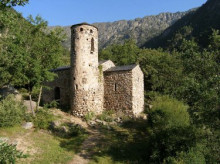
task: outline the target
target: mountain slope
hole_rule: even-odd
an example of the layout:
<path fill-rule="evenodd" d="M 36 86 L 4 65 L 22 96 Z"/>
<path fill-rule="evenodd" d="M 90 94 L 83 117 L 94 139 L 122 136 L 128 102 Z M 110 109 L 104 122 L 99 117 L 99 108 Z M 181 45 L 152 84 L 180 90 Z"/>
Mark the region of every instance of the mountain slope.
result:
<path fill-rule="evenodd" d="M 143 45 L 145 42 L 154 37 L 158 35 L 168 27 L 181 18 L 187 13 L 190 11 L 186 11 L 188 12 L 166 13 L 162 13 L 158 15 L 154 16 L 147 16 L 143 18 L 139 18 L 132 20 L 123 20 L 114 22 L 98 23 L 94 23 L 93 25 L 97 26 L 99 30 L 99 47 L 100 49 L 105 47 L 111 44 L 124 42 L 123 41 L 126 39 L 130 39 L 131 38 L 135 40 L 139 46 Z M 64 43 L 64 47 L 70 48 L 70 37 L 71 35 L 70 26 L 65 26 L 61 28 L 63 28 L 67 35 L 67 39 Z M 55 27 L 50 27 L 53 28 Z"/>
<path fill-rule="evenodd" d="M 195 37 L 198 42 L 202 45 L 206 45 L 206 41 L 208 40 L 207 36 L 212 32 L 212 29 L 220 29 L 220 0 L 208 0 L 205 4 L 195 11 L 187 14 L 167 29 L 160 35 L 148 41 L 144 44 L 144 47 L 153 48 L 162 47 L 166 47 L 169 43 L 168 41 L 174 37 L 174 36 L 182 27 L 186 26 L 190 26 L 194 29 L 193 30 L 190 35 L 192 36 L 190 37 Z"/>

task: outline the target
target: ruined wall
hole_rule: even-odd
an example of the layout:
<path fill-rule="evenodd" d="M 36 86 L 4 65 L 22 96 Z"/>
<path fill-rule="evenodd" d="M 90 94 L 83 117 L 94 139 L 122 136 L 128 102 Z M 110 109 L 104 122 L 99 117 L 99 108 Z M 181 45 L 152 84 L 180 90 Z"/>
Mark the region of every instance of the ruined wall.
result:
<path fill-rule="evenodd" d="M 55 100 L 55 88 L 60 88 L 60 105 L 68 107 L 70 104 L 70 69 L 65 69 L 67 70 L 62 70 L 55 72 L 58 76 L 53 80 L 55 81 L 49 82 L 45 82 L 45 85 L 50 89 L 44 88 L 42 94 L 42 99 L 43 103 L 49 103 L 54 100 Z"/>
<path fill-rule="evenodd" d="M 134 115 L 138 115 L 140 113 L 144 110 L 144 77 L 143 73 L 138 65 L 137 67 L 135 67 L 132 71 L 132 107 L 133 113 Z"/>
<path fill-rule="evenodd" d="M 71 39 L 71 95 L 71 110 L 74 115 L 78 116 L 82 116 L 91 111 L 97 114 L 101 113 L 103 108 L 103 95 L 104 93 L 102 83 L 100 79 L 102 78 L 102 71 L 98 67 L 98 32 L 96 27 L 86 24 L 78 24 L 80 25 L 75 25 L 71 27 L 72 34 Z"/>
<path fill-rule="evenodd" d="M 111 109 L 113 109 L 117 111 L 123 110 L 123 112 L 128 114 L 132 113 L 132 72 L 130 71 L 122 71 L 110 72 L 106 71 L 105 73 L 104 71 L 104 108 L 108 110 Z"/>

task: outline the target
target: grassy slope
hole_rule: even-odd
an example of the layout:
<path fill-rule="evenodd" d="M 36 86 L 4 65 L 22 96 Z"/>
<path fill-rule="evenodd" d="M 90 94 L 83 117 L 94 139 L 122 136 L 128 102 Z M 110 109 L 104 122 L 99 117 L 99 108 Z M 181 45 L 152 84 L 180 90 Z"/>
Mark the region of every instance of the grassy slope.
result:
<path fill-rule="evenodd" d="M 6 137 L 10 139 L 10 141 L 17 143 L 18 145 L 17 144 L 18 149 L 22 150 L 24 153 L 28 155 L 28 157 L 24 159 L 19 160 L 18 163 L 40 163 L 44 164 L 51 163 L 66 163 L 72 159 L 75 153 L 77 153 L 79 149 L 81 144 L 84 140 L 86 137 L 86 135 L 81 135 L 69 138 L 64 138 L 52 135 L 52 134 L 47 131 L 41 130 L 36 131 L 32 130 L 26 130 L 20 127 L 13 127 L 11 128 L 1 128 L 0 131 L 0 137 Z"/>

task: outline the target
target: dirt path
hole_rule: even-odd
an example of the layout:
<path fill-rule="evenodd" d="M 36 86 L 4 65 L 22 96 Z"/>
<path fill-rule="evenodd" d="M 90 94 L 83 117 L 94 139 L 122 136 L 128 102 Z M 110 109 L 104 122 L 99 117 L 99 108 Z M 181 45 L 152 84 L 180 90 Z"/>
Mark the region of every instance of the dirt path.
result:
<path fill-rule="evenodd" d="M 73 160 L 68 163 L 71 164 L 85 164 L 89 163 L 90 160 L 93 154 L 93 150 L 94 146 L 98 145 L 102 137 L 101 133 L 96 129 L 94 129 L 88 128 L 87 131 L 89 132 L 89 136 L 83 143 L 81 147 L 80 153 L 76 154 L 73 159 Z"/>
<path fill-rule="evenodd" d="M 99 130 L 90 128 L 89 127 L 85 129 L 88 131 L 89 135 L 89 136 L 83 143 L 81 147 L 81 149 L 79 153 L 75 155 L 74 156 L 73 160 L 68 163 L 69 164 L 88 164 L 94 152 L 93 153 L 93 148 L 98 144 L 99 144 L 102 137 L 101 132 L 100 134 Z"/>
<path fill-rule="evenodd" d="M 73 160 L 68 163 L 69 164 L 85 164 L 89 163 L 90 160 L 94 152 L 92 151 L 94 147 L 95 146 L 100 143 L 100 141 L 102 137 L 101 132 L 100 134 L 99 130 L 89 127 L 87 123 L 81 119 L 73 116 L 69 114 L 63 112 L 59 110 L 53 110 L 54 114 L 55 115 L 59 115 L 63 117 L 61 118 L 65 121 L 69 120 L 69 121 L 74 123 L 77 124 L 81 125 L 82 127 L 86 129 L 89 134 L 89 136 L 83 143 L 81 147 L 81 149 L 79 153 L 75 155 L 74 156 Z"/>

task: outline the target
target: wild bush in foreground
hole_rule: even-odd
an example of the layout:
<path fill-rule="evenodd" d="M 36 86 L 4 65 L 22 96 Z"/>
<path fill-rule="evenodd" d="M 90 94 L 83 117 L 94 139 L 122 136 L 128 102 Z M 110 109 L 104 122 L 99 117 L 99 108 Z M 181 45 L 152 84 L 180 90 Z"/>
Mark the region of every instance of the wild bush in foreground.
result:
<path fill-rule="evenodd" d="M 21 102 L 16 101 L 13 95 L 10 95 L 1 101 L 0 102 L 0 127 L 8 127 L 16 125 L 21 123 L 24 118 L 25 112 L 25 108 L 21 103 Z"/>
<path fill-rule="evenodd" d="M 16 145 L 8 144 L 7 142 L 0 140 L 0 163 L 3 164 L 11 163 L 15 163 L 17 158 L 24 158 L 25 156 L 26 155 L 22 155 L 24 154 L 16 149 Z"/>
<path fill-rule="evenodd" d="M 162 162 L 171 161 L 176 158 L 178 154 L 182 152 L 187 152 L 191 147 L 194 147 L 195 143 L 195 129 L 190 126 L 190 117 L 188 111 L 187 113 L 188 106 L 187 106 L 181 102 L 167 96 L 157 96 L 152 103 L 153 107 L 149 112 L 149 137 L 148 146 L 152 149 L 148 149 L 147 155 L 149 159 L 149 162 L 162 163 Z M 191 155 L 194 152 L 192 151 Z M 186 157 L 187 153 L 185 153 Z"/>
<path fill-rule="evenodd" d="M 49 128 L 51 122 L 54 120 L 54 116 L 50 113 L 49 109 L 45 108 L 41 108 L 43 109 L 39 109 L 36 114 L 36 118 L 35 116 L 34 121 L 35 128 L 40 129 L 45 129 Z"/>

